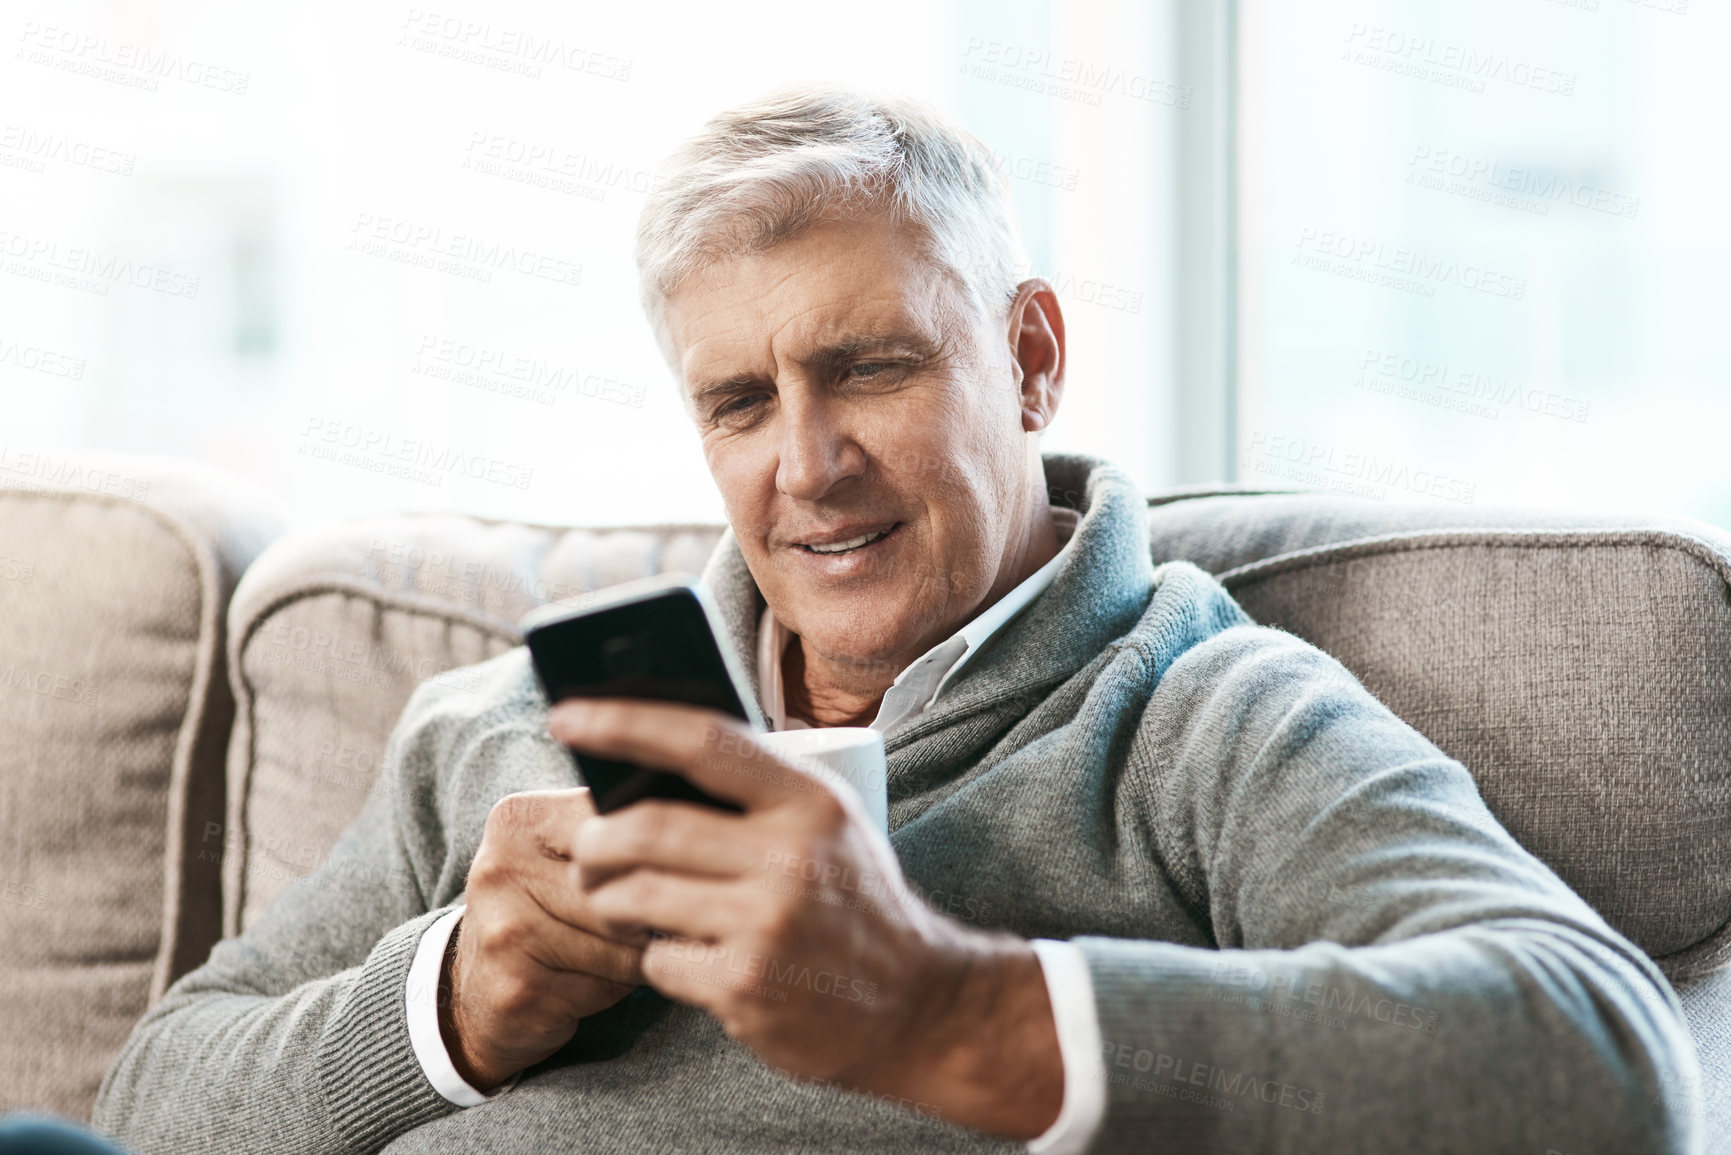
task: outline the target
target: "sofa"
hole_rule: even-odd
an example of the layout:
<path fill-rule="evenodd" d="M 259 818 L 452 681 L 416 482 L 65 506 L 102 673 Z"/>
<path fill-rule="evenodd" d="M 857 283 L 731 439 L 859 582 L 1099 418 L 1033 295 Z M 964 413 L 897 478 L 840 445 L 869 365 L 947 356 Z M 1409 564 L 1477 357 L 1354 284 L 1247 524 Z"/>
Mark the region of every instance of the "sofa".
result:
<path fill-rule="evenodd" d="M 236 479 L 190 462 L 133 455 L 9 455 L 0 461 L 0 1081 L 0 1112 L 20 1107 L 86 1119 L 102 1075 L 135 1020 L 222 937 L 240 934 L 288 884 L 317 867 L 371 788 L 393 723 L 419 681 L 474 685 L 470 666 L 520 644 L 516 623 L 531 607 L 652 573 L 699 570 L 723 529 L 713 523 L 589 529 L 421 513 L 284 529 L 268 498 Z M 1215 574 L 1257 621 L 1294 632 L 1338 657 L 1383 702 L 1469 768 L 1500 821 L 1658 963 L 1678 992 L 1703 1065 L 1701 1085 L 1679 1089 L 1701 1108 L 1712 1153 L 1731 1152 L 1731 532 L 1685 519 L 1386 503 L 1332 495 L 1214 485 L 1149 496 L 1152 561 L 1187 559 Z"/>

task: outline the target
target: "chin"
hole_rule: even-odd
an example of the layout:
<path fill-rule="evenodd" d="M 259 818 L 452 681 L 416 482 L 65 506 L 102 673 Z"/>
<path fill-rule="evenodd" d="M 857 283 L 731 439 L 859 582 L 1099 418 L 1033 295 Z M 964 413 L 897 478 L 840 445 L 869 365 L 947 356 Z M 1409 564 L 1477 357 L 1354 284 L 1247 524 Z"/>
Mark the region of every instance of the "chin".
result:
<path fill-rule="evenodd" d="M 832 661 L 846 661 L 864 666 L 894 664 L 918 638 L 921 623 L 911 620 L 906 597 L 867 597 L 850 598 L 847 606 L 819 610 L 804 617 L 808 627 L 803 634 L 807 641 Z"/>

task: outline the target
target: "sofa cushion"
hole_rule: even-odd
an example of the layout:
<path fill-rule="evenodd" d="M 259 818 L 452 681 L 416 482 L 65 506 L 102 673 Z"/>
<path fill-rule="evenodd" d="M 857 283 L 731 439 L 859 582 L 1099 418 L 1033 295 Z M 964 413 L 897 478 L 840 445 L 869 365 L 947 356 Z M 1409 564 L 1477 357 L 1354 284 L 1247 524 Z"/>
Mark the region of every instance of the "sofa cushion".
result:
<path fill-rule="evenodd" d="M 233 716 L 225 667 L 225 611 L 239 574 L 278 527 L 236 480 L 205 468 L 158 458 L 27 453 L 0 446 L 0 735 L 0 988 L 5 994 L 4 1029 L 0 1029 L 0 1110 L 26 1106 L 84 1119 L 108 1063 L 142 1013 L 173 979 L 201 963 L 220 933 L 220 863 L 198 854 L 196 833 L 223 810 L 223 752 Z"/>
<path fill-rule="evenodd" d="M 1152 553 L 1156 563 L 1182 557 L 1217 575 L 1245 565 L 1304 550 L 1395 534 L 1439 529 L 1665 531 L 1684 537 L 1704 536 L 1723 547 L 1726 532 L 1686 518 L 1553 509 L 1426 503 L 1394 503 L 1317 493 L 1273 492 L 1245 487 L 1199 487 L 1151 496 L 1149 518 Z"/>
<path fill-rule="evenodd" d="M 1471 769 L 1489 806 L 1506 827 L 1674 978 L 1707 973 L 1731 957 L 1731 534 L 1685 519 L 1527 510 L 1400 506 L 1321 494 L 1198 499 L 1156 508 L 1150 514 L 1157 560 L 1185 555 L 1212 569 L 1256 620 L 1292 631 L 1336 656 L 1394 711 Z"/>
<path fill-rule="evenodd" d="M 318 867 L 371 788 L 389 735 L 414 686 L 431 677 L 461 687 L 473 676 L 466 668 L 520 644 L 516 622 L 533 606 L 650 574 L 671 571 L 698 573 L 721 532 L 716 526 L 672 526 L 584 531 L 444 516 L 403 516 L 320 528 L 284 538 L 247 573 L 231 608 L 231 661 L 238 712 L 230 749 L 228 818 L 210 837 L 228 850 L 224 881 L 226 932 L 238 934 L 291 882 Z"/>

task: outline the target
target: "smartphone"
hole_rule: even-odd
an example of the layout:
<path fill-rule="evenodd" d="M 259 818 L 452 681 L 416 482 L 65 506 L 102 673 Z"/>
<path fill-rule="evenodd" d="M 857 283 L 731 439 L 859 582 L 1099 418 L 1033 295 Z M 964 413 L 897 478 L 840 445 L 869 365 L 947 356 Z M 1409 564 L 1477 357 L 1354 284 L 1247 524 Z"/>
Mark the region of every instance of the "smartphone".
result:
<path fill-rule="evenodd" d="M 720 711 L 747 722 L 758 733 L 766 728 L 709 591 L 698 581 L 682 575 L 665 575 L 625 583 L 582 598 L 578 604 L 554 603 L 531 612 L 520 623 L 538 679 L 550 704 L 571 697 L 617 697 L 692 704 Z M 680 774 L 572 752 L 581 779 L 589 787 L 598 812 L 607 813 L 645 798 L 680 799 L 738 813 L 741 807 L 708 794 Z"/>

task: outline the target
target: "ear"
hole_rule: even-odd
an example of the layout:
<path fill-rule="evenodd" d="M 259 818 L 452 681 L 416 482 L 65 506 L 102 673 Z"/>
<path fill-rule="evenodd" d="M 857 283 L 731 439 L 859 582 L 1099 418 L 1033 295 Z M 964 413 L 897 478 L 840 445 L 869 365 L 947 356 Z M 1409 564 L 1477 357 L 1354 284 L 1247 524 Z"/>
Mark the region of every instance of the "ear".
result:
<path fill-rule="evenodd" d="M 1008 314 L 1007 338 L 1018 385 L 1023 428 L 1027 432 L 1042 432 L 1054 419 L 1062 397 L 1066 370 L 1065 328 L 1061 310 L 1053 287 L 1041 277 L 1021 282 Z"/>

